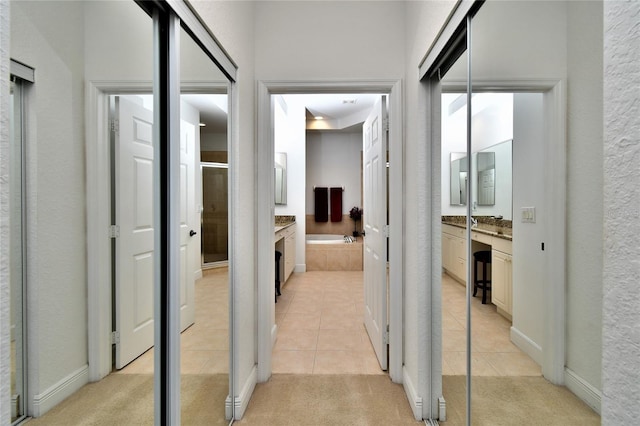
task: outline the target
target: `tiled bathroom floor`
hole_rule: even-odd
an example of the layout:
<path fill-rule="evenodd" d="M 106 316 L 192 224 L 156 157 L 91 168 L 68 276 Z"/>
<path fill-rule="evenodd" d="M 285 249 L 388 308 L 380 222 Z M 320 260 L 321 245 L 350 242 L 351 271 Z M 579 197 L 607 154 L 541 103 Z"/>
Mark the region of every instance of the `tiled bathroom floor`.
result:
<path fill-rule="evenodd" d="M 497 313 L 495 305 L 489 303 L 481 305 L 481 293 L 479 289 L 478 296 L 472 299 L 471 317 L 472 321 L 472 362 L 471 367 L 473 376 L 541 376 L 541 369 L 537 364 L 510 341 L 510 331 L 511 323 L 506 319 Z M 465 288 L 446 274 L 442 274 L 443 342 L 443 375 L 466 375 L 466 317 Z"/>
<path fill-rule="evenodd" d="M 276 305 L 276 322 L 278 326 L 278 335 L 273 352 L 272 367 L 274 373 L 321 374 L 384 374 L 379 365 L 363 323 L 364 300 L 362 271 L 313 271 L 300 274 L 293 274 L 286 283 Z"/>

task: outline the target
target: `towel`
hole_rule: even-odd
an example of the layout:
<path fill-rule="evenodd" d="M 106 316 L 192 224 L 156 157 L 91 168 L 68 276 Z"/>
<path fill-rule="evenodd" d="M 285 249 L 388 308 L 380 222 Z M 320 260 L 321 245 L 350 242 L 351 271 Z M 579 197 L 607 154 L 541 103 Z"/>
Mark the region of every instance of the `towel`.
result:
<path fill-rule="evenodd" d="M 330 188 L 331 218 L 331 222 L 338 222 L 342 221 L 342 195 L 343 191 L 341 187 L 335 188 Z"/>
<path fill-rule="evenodd" d="M 315 207 L 315 222 L 328 222 L 328 187 L 316 187 L 314 191 Z"/>

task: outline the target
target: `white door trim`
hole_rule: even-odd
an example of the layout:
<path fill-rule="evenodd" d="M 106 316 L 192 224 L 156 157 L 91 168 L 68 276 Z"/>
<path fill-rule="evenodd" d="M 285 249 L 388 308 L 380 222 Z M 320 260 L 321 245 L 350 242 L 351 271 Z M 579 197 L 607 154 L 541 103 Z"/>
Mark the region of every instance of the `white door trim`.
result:
<path fill-rule="evenodd" d="M 88 81 L 86 88 L 86 165 L 87 233 L 88 349 L 89 381 L 97 381 L 111 373 L 112 359 L 111 347 L 112 301 L 111 244 L 108 232 L 111 220 L 110 148 L 108 123 L 109 115 L 108 96 L 114 94 L 152 93 L 153 85 L 151 81 Z M 219 84 L 208 82 L 190 82 L 188 87 L 182 89 L 182 93 L 226 93 L 231 96 L 228 83 Z"/>
<path fill-rule="evenodd" d="M 545 175 L 546 184 L 545 217 L 553 217 L 554 221 L 549 221 L 545 237 L 548 262 L 544 281 L 544 331 L 542 369 L 544 377 L 558 385 L 564 384 L 565 370 L 565 348 L 566 340 L 565 329 L 566 307 L 565 301 L 566 277 L 566 147 L 566 82 L 562 79 L 516 80 L 473 80 L 473 92 L 481 91 L 504 92 L 532 92 L 543 93 L 545 119 L 548 124 L 546 131 L 544 157 L 546 166 Z M 453 81 L 442 84 L 443 91 L 466 90 L 466 81 Z M 440 168 L 433 170 L 433 179 L 440 177 Z"/>
<path fill-rule="evenodd" d="M 395 383 L 402 383 L 403 347 L 403 296 L 404 223 L 403 225 L 404 195 L 403 165 L 404 160 L 403 121 L 402 109 L 403 103 L 402 81 L 398 80 L 375 80 L 367 81 L 258 81 L 257 143 L 256 147 L 257 169 L 256 175 L 257 247 L 257 288 L 258 348 L 257 357 L 258 375 L 257 380 L 262 383 L 271 377 L 271 356 L 272 346 L 277 330 L 274 320 L 273 293 L 274 272 L 273 261 L 273 252 L 274 178 L 272 169 L 274 161 L 274 144 L 272 124 L 273 113 L 271 95 L 276 94 L 355 93 L 390 93 L 389 111 L 390 188 L 395 188 L 389 191 L 390 218 L 389 257 L 390 272 L 389 321 L 390 330 L 389 355 L 389 376 Z"/>

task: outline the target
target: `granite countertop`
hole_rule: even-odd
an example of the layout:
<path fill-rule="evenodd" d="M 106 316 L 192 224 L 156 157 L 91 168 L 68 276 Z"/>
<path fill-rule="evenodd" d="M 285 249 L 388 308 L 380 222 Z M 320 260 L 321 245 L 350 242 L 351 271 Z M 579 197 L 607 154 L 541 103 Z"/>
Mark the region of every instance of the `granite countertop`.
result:
<path fill-rule="evenodd" d="M 472 227 L 472 231 L 477 232 L 507 240 L 512 241 L 512 232 L 511 221 L 489 218 L 477 217 L 478 222 L 477 226 Z M 466 216 L 442 216 L 442 223 L 444 224 L 454 226 L 464 229 L 466 229 Z"/>
<path fill-rule="evenodd" d="M 286 228 L 295 224 L 295 216 L 276 215 L 275 218 L 274 229 L 274 233 L 276 233 Z"/>

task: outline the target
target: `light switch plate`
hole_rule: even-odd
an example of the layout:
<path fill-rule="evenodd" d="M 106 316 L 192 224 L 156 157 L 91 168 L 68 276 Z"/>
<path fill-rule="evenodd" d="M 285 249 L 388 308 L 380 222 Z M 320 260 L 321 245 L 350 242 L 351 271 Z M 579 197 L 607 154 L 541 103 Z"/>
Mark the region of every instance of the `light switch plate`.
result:
<path fill-rule="evenodd" d="M 521 222 L 524 223 L 534 223 L 536 222 L 535 215 L 535 207 L 522 207 L 521 210 Z"/>

